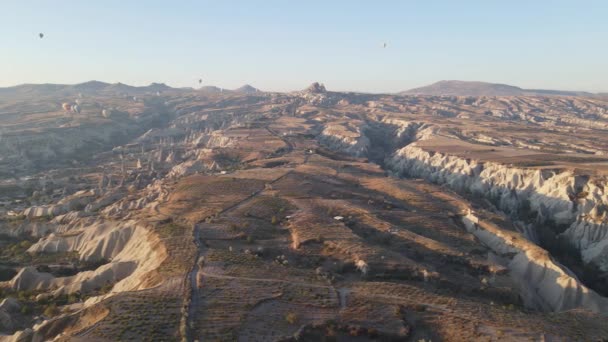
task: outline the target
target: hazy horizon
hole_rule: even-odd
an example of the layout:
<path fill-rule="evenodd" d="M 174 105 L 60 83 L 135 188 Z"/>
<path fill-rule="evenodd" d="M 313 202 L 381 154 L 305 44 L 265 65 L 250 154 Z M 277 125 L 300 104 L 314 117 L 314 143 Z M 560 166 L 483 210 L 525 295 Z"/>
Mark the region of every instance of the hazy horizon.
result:
<path fill-rule="evenodd" d="M 328 4 L 318 1 L 287 3 L 276 1 L 257 3 L 239 1 L 224 3 L 188 1 L 170 5 L 161 2 L 125 3 L 110 1 L 100 4 L 65 1 L 58 4 L 38 1 L 5 4 L 0 27 L 0 41 L 6 53 L 0 54 L 0 88 L 27 83 L 75 84 L 95 80 L 141 86 L 156 82 L 175 87 L 199 87 L 198 79 L 203 78 L 203 85 L 211 85 L 232 89 L 248 84 L 267 91 L 289 91 L 301 89 L 316 81 L 324 83 L 328 89 L 377 93 L 396 92 L 427 85 L 442 80 L 458 80 L 508 84 L 528 89 L 547 89 L 598 92 L 608 92 L 608 47 L 601 43 L 608 32 L 608 24 L 604 19 L 608 4 L 598 1 L 579 2 L 555 1 L 492 3 L 473 1 L 455 4 L 444 0 L 433 3 L 385 1 L 381 5 L 338 1 Z M 45 33 L 41 40 L 37 33 Z"/>
<path fill-rule="evenodd" d="M 229 87 L 222 87 L 218 85 L 212 84 L 191 87 L 187 86 L 181 87 L 176 87 L 164 82 L 159 81 L 146 84 L 131 84 L 123 82 L 108 82 L 101 80 L 90 80 L 76 83 L 56 83 L 52 82 L 38 83 L 25 83 L 8 86 L 0 86 L 0 88 L 7 88 L 31 85 L 47 85 L 51 84 L 56 85 L 64 85 L 66 86 L 82 84 L 90 82 L 102 82 L 110 85 L 120 83 L 128 86 L 141 87 L 145 87 L 154 84 L 163 84 L 175 89 L 190 89 L 194 90 L 201 89 L 205 87 L 215 87 L 228 90 L 235 90 L 243 86 L 249 85 L 262 91 L 275 92 L 281 93 L 282 92 L 288 93 L 290 92 L 303 90 L 310 86 L 310 84 L 303 84 L 301 87 L 293 89 L 277 90 L 270 90 L 257 87 L 254 83 L 246 83 L 231 88 Z M 335 89 L 328 86 L 324 82 L 314 81 L 324 85 L 328 91 L 341 92 L 366 93 L 371 94 L 395 94 L 401 92 L 432 85 L 441 82 L 449 82 L 453 81 L 460 82 L 463 80 L 439 80 L 434 82 L 406 89 L 402 89 L 397 91 L 363 91 L 355 89 Z M 498 82 L 478 81 L 471 80 L 470 82 L 478 82 L 490 84 L 513 86 L 521 88 L 523 90 L 536 90 L 559 91 L 573 91 L 588 92 L 592 94 L 605 94 L 605 92 L 591 92 L 583 90 L 563 89 L 539 88 L 528 88 L 520 87 L 514 84 L 506 84 Z"/>

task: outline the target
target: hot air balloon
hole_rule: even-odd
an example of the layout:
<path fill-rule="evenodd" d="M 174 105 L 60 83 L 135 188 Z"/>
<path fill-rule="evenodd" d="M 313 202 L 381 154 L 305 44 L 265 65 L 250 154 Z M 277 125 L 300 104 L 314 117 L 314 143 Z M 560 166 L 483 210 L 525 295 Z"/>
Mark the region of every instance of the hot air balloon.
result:
<path fill-rule="evenodd" d="M 72 108 L 71 104 L 67 103 L 63 103 L 62 106 L 63 110 L 67 112 L 71 111 L 71 106 Z"/>
<path fill-rule="evenodd" d="M 44 36 L 44 34 L 43 33 L 39 33 L 39 38 L 41 38 L 41 40 Z"/>
<path fill-rule="evenodd" d="M 202 79 L 199 79 L 199 84 L 202 84 Z"/>

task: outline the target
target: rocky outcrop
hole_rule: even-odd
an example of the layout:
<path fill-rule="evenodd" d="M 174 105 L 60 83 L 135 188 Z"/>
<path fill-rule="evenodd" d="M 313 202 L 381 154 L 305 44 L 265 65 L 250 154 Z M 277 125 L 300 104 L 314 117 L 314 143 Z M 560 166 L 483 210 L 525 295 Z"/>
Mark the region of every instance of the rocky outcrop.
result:
<path fill-rule="evenodd" d="M 168 195 L 168 191 L 163 186 L 163 181 L 157 180 L 147 186 L 143 192 L 139 192 L 137 196 L 131 196 L 122 199 L 112 204 L 101 210 L 101 213 L 106 216 L 115 217 L 121 217 L 133 210 L 137 210 L 149 207 L 153 207 L 157 206 L 159 202 L 165 199 Z"/>
<path fill-rule="evenodd" d="M 601 296 L 585 286 L 571 273 L 552 259 L 549 253 L 521 236 L 520 234 L 502 229 L 490 223 L 479 219 L 476 215 L 469 211 L 462 219 L 467 231 L 476 236 L 479 240 L 501 258 L 510 271 L 510 275 L 519 288 L 519 292 L 527 306 L 545 311 L 564 311 L 573 309 L 582 308 L 595 312 L 608 313 L 608 299 Z"/>
<path fill-rule="evenodd" d="M 83 210 L 89 203 L 93 202 L 98 194 L 97 190 L 83 190 L 61 200 L 56 204 L 31 207 L 24 210 L 23 215 L 29 218 L 46 217 L 52 217 L 63 214 L 73 210 Z"/>
<path fill-rule="evenodd" d="M 483 162 L 425 150 L 413 143 L 397 151 L 387 163 L 389 169 L 400 175 L 423 178 L 439 184 L 444 184 L 461 193 L 472 193 L 490 200 L 496 207 L 518 219 L 526 220 L 535 224 L 549 224 L 568 227 L 563 233 L 574 245 L 580 249 L 585 262 L 595 262 L 603 271 L 608 271 L 608 222 L 606 218 L 608 209 L 608 196 L 604 188 L 605 180 L 576 175 L 570 171 L 518 168 L 492 162 Z"/>
<path fill-rule="evenodd" d="M 235 139 L 232 138 L 225 135 L 220 131 L 215 131 L 210 134 L 201 134 L 192 140 L 192 143 L 194 146 L 210 148 L 219 148 L 230 147 L 235 143 Z"/>
<path fill-rule="evenodd" d="M 128 277 L 136 270 L 137 266 L 136 262 L 113 262 L 104 265 L 93 271 L 89 271 L 81 272 L 74 276 L 57 278 L 47 273 L 38 272 L 34 267 L 28 267 L 21 270 L 10 283 L 11 287 L 16 290 L 44 290 L 56 288 L 53 292 L 54 295 L 78 292 L 85 293 L 97 289 L 106 284 L 113 284 Z"/>
<path fill-rule="evenodd" d="M 113 190 L 109 191 L 99 198 L 93 202 L 88 204 L 87 205 L 84 210 L 87 213 L 94 213 L 111 204 L 119 200 L 124 197 L 126 193 L 124 188 L 118 188 Z"/>
<path fill-rule="evenodd" d="M 369 148 L 370 148 L 370 140 L 363 132 L 366 127 L 357 125 L 349 126 L 337 124 L 328 124 L 318 137 L 320 143 L 334 150 L 359 157 L 366 156 Z"/>
<path fill-rule="evenodd" d="M 73 251 L 77 251 L 81 259 L 87 261 L 106 259 L 111 259 L 121 252 L 129 241 L 137 227 L 133 221 L 120 222 L 122 223 L 106 222 L 96 222 L 85 228 L 80 229 L 76 228 L 62 234 L 51 234 L 41 239 L 27 250 L 30 253 L 53 253 Z"/>
<path fill-rule="evenodd" d="M 34 253 L 44 252 L 51 253 L 77 251 L 82 260 L 110 260 L 107 264 L 101 266 L 94 270 L 81 272 L 73 276 L 57 278 L 50 274 L 39 272 L 33 267 L 25 267 L 9 282 L 9 286 L 16 290 L 48 290 L 53 289 L 54 294 L 72 293 L 77 291 L 84 292 L 98 288 L 108 283 L 115 284 L 114 291 L 118 292 L 138 289 L 145 283 L 143 279 L 146 274 L 159 266 L 166 256 L 165 248 L 155 235 L 150 233 L 146 227 L 140 225 L 133 221 L 127 221 L 123 223 L 101 222 L 90 225 L 83 231 L 60 235 L 52 234 L 33 245 L 27 252 Z"/>
<path fill-rule="evenodd" d="M 172 178 L 176 179 L 205 171 L 217 171 L 220 169 L 217 163 L 212 160 L 211 161 L 197 160 L 189 160 L 174 166 L 170 171 L 167 176 L 168 178 Z"/>
<path fill-rule="evenodd" d="M 323 105 L 323 106 L 337 103 L 342 100 L 343 100 L 343 96 L 338 96 L 334 93 L 329 93 L 326 89 L 324 85 L 319 83 L 315 82 L 306 89 L 297 93 L 300 97 L 310 104 L 317 105 Z"/>
<path fill-rule="evenodd" d="M 319 83 L 317 82 L 313 82 L 306 90 L 306 92 L 314 94 L 326 93 L 327 91 L 324 85 L 324 84 Z"/>

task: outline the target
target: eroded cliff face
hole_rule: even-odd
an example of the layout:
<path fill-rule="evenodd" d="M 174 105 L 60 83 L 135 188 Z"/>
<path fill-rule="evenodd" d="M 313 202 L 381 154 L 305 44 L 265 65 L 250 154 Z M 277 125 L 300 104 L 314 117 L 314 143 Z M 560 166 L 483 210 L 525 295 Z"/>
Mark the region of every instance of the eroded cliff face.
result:
<path fill-rule="evenodd" d="M 130 291 L 140 289 L 147 273 L 157 268 L 166 256 L 165 250 L 156 235 L 150 233 L 146 227 L 134 221 L 116 222 L 103 222 L 76 222 L 69 225 L 69 229 L 64 234 L 53 233 L 40 240 L 29 249 L 28 253 L 43 253 L 78 252 L 80 259 L 85 261 L 108 260 L 107 264 L 101 266 L 94 270 L 81 272 L 73 276 L 63 277 L 55 277 L 51 274 L 37 271 L 34 267 L 23 268 L 9 283 L 10 287 L 16 290 L 53 290 L 54 295 L 69 293 L 90 291 L 109 283 L 114 284 L 112 292 Z"/>
<path fill-rule="evenodd" d="M 431 124 L 390 118 L 386 118 L 380 121 L 370 121 L 366 122 L 355 120 L 348 122 L 327 124 L 318 137 L 319 142 L 331 149 L 358 157 L 367 157 L 376 162 L 382 163 L 385 156 L 390 155 L 391 152 L 414 141 L 426 140 L 440 129 Z"/>
<path fill-rule="evenodd" d="M 518 233 L 502 229 L 486 220 L 481 219 L 469 210 L 461 219 L 468 232 L 474 235 L 483 244 L 490 248 L 500 261 L 510 270 L 510 274 L 519 288 L 519 292 L 527 306 L 545 311 L 561 311 L 582 308 L 595 312 L 608 313 L 608 299 L 601 296 L 581 283 L 570 271 L 555 261 L 547 251 L 532 243 Z"/>
<path fill-rule="evenodd" d="M 325 127 L 317 139 L 323 144 L 334 150 L 338 150 L 357 157 L 367 156 L 371 143 L 369 138 L 363 133 L 366 127 L 362 125 L 340 124 L 330 124 Z"/>
<path fill-rule="evenodd" d="M 387 167 L 399 175 L 423 178 L 439 184 L 445 184 L 459 193 L 469 193 L 486 198 L 498 208 L 516 219 L 534 225 L 549 224 L 568 228 L 561 234 L 580 250 L 584 261 L 596 263 L 603 271 L 608 271 L 608 221 L 606 221 L 608 197 L 604 189 L 605 179 L 577 176 L 572 171 L 562 170 L 518 168 L 492 162 L 483 163 L 478 161 L 425 150 L 414 143 L 399 150 L 387 161 Z M 528 238 L 535 241 L 534 230 L 526 229 Z"/>
<path fill-rule="evenodd" d="M 603 186 L 607 179 L 580 176 L 571 171 L 556 169 L 539 169 L 516 167 L 494 162 L 481 162 L 475 159 L 424 150 L 417 142 L 451 135 L 432 124 L 392 119 L 385 119 L 379 122 L 367 123 L 354 133 L 341 127 L 327 126 L 319 140 L 330 148 L 350 155 L 363 156 L 383 165 L 389 171 L 398 176 L 422 178 L 435 183 L 445 185 L 460 194 L 467 194 L 486 199 L 497 209 L 505 213 L 516 223 L 519 233 L 503 229 L 469 212 L 461 218 L 466 230 L 494 252 L 494 257 L 501 261 L 519 286 L 519 291 L 527 306 L 545 311 L 561 311 L 582 308 L 596 312 L 608 312 L 608 300 L 586 286 L 569 269 L 558 262 L 544 249 L 539 246 L 539 227 L 554 227 L 560 235 L 581 251 L 583 262 L 596 264 L 603 271 L 608 271 L 608 232 L 607 209 L 608 197 Z"/>
<path fill-rule="evenodd" d="M 25 209 L 22 214 L 26 217 L 30 218 L 49 217 L 53 217 L 65 214 L 73 210 L 81 210 L 94 201 L 99 194 L 97 190 L 92 190 L 80 191 L 72 195 L 62 199 L 55 204 L 36 206 Z"/>

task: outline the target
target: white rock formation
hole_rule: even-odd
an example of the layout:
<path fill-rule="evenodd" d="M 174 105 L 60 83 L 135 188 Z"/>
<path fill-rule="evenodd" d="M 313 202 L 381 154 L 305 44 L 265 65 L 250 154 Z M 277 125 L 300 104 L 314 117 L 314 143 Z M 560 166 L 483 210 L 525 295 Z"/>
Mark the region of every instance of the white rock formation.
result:
<path fill-rule="evenodd" d="M 601 296 L 585 286 L 572 274 L 552 259 L 548 252 L 527 240 L 517 233 L 503 230 L 490 223 L 482 221 L 470 211 L 462 220 L 467 230 L 478 238 L 480 242 L 487 246 L 498 255 L 505 258 L 510 274 L 514 279 L 526 304 L 531 307 L 547 311 L 562 311 L 579 308 L 583 308 L 595 312 L 608 313 L 608 299 Z"/>
<path fill-rule="evenodd" d="M 26 208 L 23 213 L 26 217 L 31 218 L 50 216 L 51 217 L 67 213 L 72 210 L 77 210 L 84 209 L 86 205 L 94 201 L 99 192 L 95 190 L 84 190 L 76 193 L 61 200 L 56 204 Z"/>
<path fill-rule="evenodd" d="M 360 125 L 349 126 L 337 124 L 328 124 L 317 139 L 322 143 L 331 149 L 336 150 L 359 157 L 366 156 L 369 148 L 370 148 L 370 140 L 362 132 L 367 128 L 363 125 L 359 126 Z"/>
<path fill-rule="evenodd" d="M 605 179 L 588 179 L 576 175 L 570 171 L 557 172 L 549 170 L 518 168 L 492 162 L 483 162 L 440 153 L 427 151 L 413 143 L 397 151 L 387 163 L 388 168 L 399 174 L 423 178 L 439 184 L 444 184 L 461 193 L 473 193 L 487 198 L 503 211 L 516 216 L 526 216 L 532 213 L 540 224 L 551 220 L 555 223 L 570 226 L 563 234 L 576 246 L 580 249 L 585 262 L 595 262 L 603 271 L 608 271 L 608 221 L 606 217 L 608 209 L 608 195 L 604 189 Z"/>
<path fill-rule="evenodd" d="M 368 265 L 364 260 L 360 259 L 356 261 L 355 265 L 360 272 L 364 275 L 365 275 L 368 273 L 369 269 Z"/>
<path fill-rule="evenodd" d="M 8 284 L 16 290 L 30 289 L 53 290 L 53 294 L 72 293 L 78 291 L 83 292 L 97 288 L 109 283 L 116 283 L 113 291 L 125 291 L 138 289 L 144 283 L 143 276 L 157 267 L 166 256 L 166 252 L 157 239 L 156 235 L 150 234 L 146 227 L 139 225 L 133 221 L 120 222 L 122 223 L 102 222 L 91 225 L 79 234 L 73 232 L 61 236 L 53 234 L 33 245 L 28 251 L 32 253 L 41 252 L 47 253 L 77 251 L 82 260 L 97 260 L 104 259 L 112 261 L 97 268 L 96 270 L 81 272 L 73 276 L 57 278 L 50 274 L 38 272 L 35 268 L 28 267 L 21 270 Z"/>
<path fill-rule="evenodd" d="M 236 141 L 234 138 L 225 135 L 225 133 L 221 131 L 214 131 L 210 134 L 201 134 L 195 137 L 191 142 L 193 145 L 201 147 L 212 148 L 221 148 L 233 146 Z"/>
<path fill-rule="evenodd" d="M 167 178 L 177 178 L 186 176 L 201 172 L 208 169 L 205 164 L 202 160 L 189 160 L 174 166 L 168 174 Z"/>
<path fill-rule="evenodd" d="M 105 207 L 115 202 L 124 197 L 125 193 L 124 189 L 119 188 L 110 191 L 106 193 L 102 196 L 94 201 L 95 202 L 90 203 L 85 207 L 84 211 L 88 213 L 92 213 L 96 212 Z"/>

